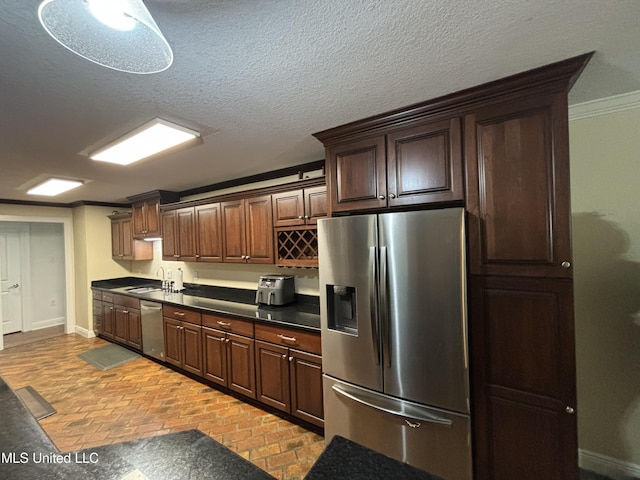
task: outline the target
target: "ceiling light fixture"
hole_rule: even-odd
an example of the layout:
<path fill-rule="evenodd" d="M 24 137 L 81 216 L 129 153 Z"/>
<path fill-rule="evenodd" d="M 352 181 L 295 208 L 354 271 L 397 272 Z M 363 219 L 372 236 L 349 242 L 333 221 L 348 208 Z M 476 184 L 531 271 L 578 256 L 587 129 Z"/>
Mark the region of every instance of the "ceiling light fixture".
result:
<path fill-rule="evenodd" d="M 84 182 L 73 180 L 55 178 L 51 178 L 43 182 L 28 190 L 26 194 L 45 196 L 54 196 L 78 187 L 84 184 L 82 183 Z"/>
<path fill-rule="evenodd" d="M 92 159 L 123 165 L 128 165 L 132 163 L 184 143 L 201 135 L 197 132 L 162 119 L 156 118 L 88 156 Z"/>
<path fill-rule="evenodd" d="M 158 73 L 170 67 L 173 61 L 173 52 L 142 0 L 43 0 L 38 9 L 38 17 L 45 30 L 64 47 L 86 59 L 106 67 L 125 72 L 140 74 Z"/>

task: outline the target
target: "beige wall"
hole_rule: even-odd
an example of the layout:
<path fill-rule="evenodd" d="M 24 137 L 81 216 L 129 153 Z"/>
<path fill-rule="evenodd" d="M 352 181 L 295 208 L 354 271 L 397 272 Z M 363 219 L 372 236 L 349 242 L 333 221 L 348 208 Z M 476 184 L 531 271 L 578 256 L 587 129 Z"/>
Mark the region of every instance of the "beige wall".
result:
<path fill-rule="evenodd" d="M 570 131 L 574 262 L 579 448 L 640 465 L 640 108 L 570 121 Z"/>

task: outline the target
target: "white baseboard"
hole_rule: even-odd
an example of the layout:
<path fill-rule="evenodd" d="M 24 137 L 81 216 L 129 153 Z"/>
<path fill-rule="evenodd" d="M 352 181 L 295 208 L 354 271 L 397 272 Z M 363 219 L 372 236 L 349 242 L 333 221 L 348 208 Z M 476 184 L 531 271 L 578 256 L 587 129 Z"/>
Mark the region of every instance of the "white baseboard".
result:
<path fill-rule="evenodd" d="M 66 321 L 66 317 L 56 317 L 58 318 L 53 318 L 36 322 L 31 324 L 31 331 L 38 330 L 51 327 L 60 325 L 64 325 Z"/>
<path fill-rule="evenodd" d="M 579 449 L 579 464 L 581 468 L 606 476 L 615 480 L 621 480 L 640 479 L 640 465 L 635 464 L 590 451 Z"/>
<path fill-rule="evenodd" d="M 91 330 L 86 329 L 77 325 L 75 327 L 75 333 L 76 333 L 86 338 L 91 338 L 95 337 L 95 333 Z"/>

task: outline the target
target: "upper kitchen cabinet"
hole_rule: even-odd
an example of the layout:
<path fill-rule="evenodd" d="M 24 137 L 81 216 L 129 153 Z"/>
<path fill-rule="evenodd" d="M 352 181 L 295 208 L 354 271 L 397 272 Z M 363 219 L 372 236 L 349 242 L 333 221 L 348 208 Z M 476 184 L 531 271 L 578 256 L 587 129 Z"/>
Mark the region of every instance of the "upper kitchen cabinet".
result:
<path fill-rule="evenodd" d="M 465 120 L 467 177 L 467 201 L 469 220 L 470 268 L 472 274 L 571 277 L 571 260 L 568 135 L 566 93 L 552 95 L 537 95 L 517 101 L 511 101 L 488 106 L 467 115 Z"/>
<path fill-rule="evenodd" d="M 195 219 L 195 212 L 194 207 L 187 207 L 174 210 L 163 211 L 161 215 L 161 222 L 163 233 L 162 252 L 163 260 L 186 261 L 196 261 Z"/>
<path fill-rule="evenodd" d="M 134 239 L 133 234 L 132 217 L 130 213 L 123 213 L 109 216 L 111 224 L 112 258 L 115 260 L 153 260 L 153 244 L 142 240 Z"/>
<path fill-rule="evenodd" d="M 446 119 L 411 122 L 399 115 L 394 114 L 386 118 L 382 116 L 376 119 L 384 125 L 374 130 L 376 134 L 372 135 L 367 121 L 358 122 L 315 134 L 324 144 L 326 151 L 327 183 L 330 212 L 344 212 L 381 209 L 444 202 L 462 201 L 463 197 L 461 122 L 458 116 Z"/>
<path fill-rule="evenodd" d="M 223 243 L 221 211 L 221 205 L 219 202 L 210 204 L 200 205 L 195 207 L 195 228 L 196 250 L 196 260 L 207 262 L 222 262 Z"/>
<path fill-rule="evenodd" d="M 179 200 L 179 196 L 177 193 L 165 191 L 155 191 L 127 198 L 132 201 L 133 221 L 133 236 L 138 239 L 153 238 L 158 238 L 162 236 L 160 216 L 160 204 L 175 202 Z"/>
<path fill-rule="evenodd" d="M 316 225 L 318 218 L 322 218 L 327 216 L 326 185 L 272 194 L 273 208 L 273 217 L 274 227 L 306 225 Z"/>
<path fill-rule="evenodd" d="M 234 200 L 221 203 L 221 208 L 223 232 L 223 261 L 230 263 L 247 263 L 274 264 L 272 204 L 271 195 L 265 195 L 256 197 Z"/>

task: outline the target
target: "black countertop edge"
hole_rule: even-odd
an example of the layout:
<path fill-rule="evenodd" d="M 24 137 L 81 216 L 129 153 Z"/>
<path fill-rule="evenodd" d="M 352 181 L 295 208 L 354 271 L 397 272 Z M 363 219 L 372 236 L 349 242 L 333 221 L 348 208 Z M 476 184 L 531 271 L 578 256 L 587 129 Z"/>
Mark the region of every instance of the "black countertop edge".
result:
<path fill-rule="evenodd" d="M 169 304 L 199 309 L 199 310 L 225 314 L 271 323 L 275 323 L 308 330 L 316 332 L 320 330 L 319 301 L 318 297 L 309 295 L 295 294 L 295 303 L 283 306 L 268 306 L 255 304 L 256 290 L 234 288 L 185 283 L 185 290 L 178 293 L 171 293 L 160 291 L 144 293 L 135 293 L 127 291 L 128 288 L 144 286 L 161 288 L 161 281 L 157 280 L 134 277 L 123 277 L 112 279 L 91 281 L 91 287 L 138 298 L 142 300 L 157 301 Z"/>

